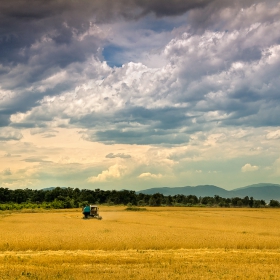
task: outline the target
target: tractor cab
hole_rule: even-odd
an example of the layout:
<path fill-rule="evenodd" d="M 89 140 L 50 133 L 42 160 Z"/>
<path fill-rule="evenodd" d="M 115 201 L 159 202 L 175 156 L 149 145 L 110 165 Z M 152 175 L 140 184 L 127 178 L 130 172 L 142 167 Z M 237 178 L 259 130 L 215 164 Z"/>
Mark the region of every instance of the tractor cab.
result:
<path fill-rule="evenodd" d="M 96 205 L 90 205 L 90 215 L 97 216 L 95 215 L 99 216 L 99 207 Z"/>
<path fill-rule="evenodd" d="M 83 208 L 83 214 L 85 219 L 89 218 L 93 218 L 102 219 L 101 215 L 100 217 L 99 214 L 99 207 L 96 205 L 88 205 Z"/>

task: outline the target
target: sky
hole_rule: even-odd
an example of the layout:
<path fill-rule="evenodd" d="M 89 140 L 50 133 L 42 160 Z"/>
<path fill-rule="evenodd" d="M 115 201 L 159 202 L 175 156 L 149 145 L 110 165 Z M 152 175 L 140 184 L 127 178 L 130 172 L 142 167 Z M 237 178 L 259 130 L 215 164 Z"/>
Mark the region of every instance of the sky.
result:
<path fill-rule="evenodd" d="M 140 190 L 155 187 L 177 187 L 203 185 L 215 185 L 228 190 L 256 183 L 280 183 L 280 0 L 270 0 L 113 0 L 15 0 L 0 2 L 0 187 L 12 189 L 22 188 L 38 189 L 55 186 L 88 189 L 119 190 L 123 189 Z"/>

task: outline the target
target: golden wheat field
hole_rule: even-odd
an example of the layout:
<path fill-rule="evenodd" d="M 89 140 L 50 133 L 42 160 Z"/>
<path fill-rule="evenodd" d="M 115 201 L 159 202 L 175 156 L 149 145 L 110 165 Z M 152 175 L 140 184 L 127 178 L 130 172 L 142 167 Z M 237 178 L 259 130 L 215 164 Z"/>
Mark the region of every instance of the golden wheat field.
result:
<path fill-rule="evenodd" d="M 80 209 L 70 210 L 44 211 L 0 212 L 0 279 L 280 279 L 280 210 L 274 209 L 241 209 L 164 207 L 158 208 L 147 208 L 149 211 L 133 212 L 124 211 L 124 207 L 103 207 L 99 209 L 103 218 L 101 221 L 94 219 L 83 220 Z"/>

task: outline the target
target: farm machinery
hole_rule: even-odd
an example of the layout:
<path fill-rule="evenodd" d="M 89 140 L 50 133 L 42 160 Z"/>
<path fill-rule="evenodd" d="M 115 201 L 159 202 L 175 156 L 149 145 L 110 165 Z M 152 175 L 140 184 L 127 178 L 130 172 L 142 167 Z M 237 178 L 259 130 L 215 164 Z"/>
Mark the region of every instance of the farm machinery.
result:
<path fill-rule="evenodd" d="M 88 205 L 84 207 L 83 206 L 83 211 L 84 219 L 93 218 L 100 220 L 103 218 L 99 215 L 99 207 L 96 205 Z"/>

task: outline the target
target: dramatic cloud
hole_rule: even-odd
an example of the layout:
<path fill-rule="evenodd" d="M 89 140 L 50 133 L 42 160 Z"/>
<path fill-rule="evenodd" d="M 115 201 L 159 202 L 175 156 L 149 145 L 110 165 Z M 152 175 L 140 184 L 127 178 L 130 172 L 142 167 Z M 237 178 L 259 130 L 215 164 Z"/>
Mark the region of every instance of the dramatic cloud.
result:
<path fill-rule="evenodd" d="M 155 49 L 163 49 L 163 45 L 146 46 L 151 42 L 167 43 L 163 39 L 153 40 L 154 37 L 163 36 L 171 39 L 173 34 L 166 32 L 178 24 L 175 16 L 184 14 L 189 11 L 193 13 L 187 20 L 193 29 L 189 31 L 195 34 L 197 19 L 205 18 L 205 26 L 203 30 L 211 28 L 222 31 L 228 26 L 231 31 L 244 27 L 248 27 L 254 22 L 264 21 L 271 25 L 275 22 L 279 13 L 279 6 L 270 6 L 258 1 L 235 1 L 234 5 L 229 1 L 224 2 L 207 0 L 185 1 L 132 1 L 127 0 L 110 2 L 106 1 L 47 1 L 39 2 L 35 1 L 17 0 L 12 3 L 6 2 L 0 2 L 1 18 L 0 22 L 1 26 L 5 26 L 0 33 L 0 43 L 1 51 L 0 60 L 1 72 L 0 81 L 5 99 L 4 108 L 1 112 L 0 125 L 7 125 L 12 112 L 24 112 L 35 106 L 46 96 L 52 96 L 69 91 L 87 80 L 98 77 L 98 73 L 101 66 L 90 67 L 92 58 L 102 61 L 103 57 L 102 51 L 104 47 L 110 55 L 118 50 L 118 54 L 125 62 L 129 59 L 127 53 L 136 60 L 140 58 L 146 61 L 156 60 L 165 61 Z M 233 48 L 237 56 L 247 59 L 259 58 L 260 50 L 255 41 L 248 38 L 244 47 Z M 265 30 L 259 31 L 259 36 L 266 37 L 259 40 L 259 44 L 270 43 L 277 34 L 277 24 L 272 28 L 265 28 L 265 25 L 261 25 Z M 142 25 L 149 13 L 161 17 L 171 16 L 175 20 L 162 22 L 163 31 L 158 26 L 156 17 L 149 20 L 150 25 L 155 27 L 151 31 L 148 26 Z M 129 25 L 125 25 L 123 21 L 134 21 L 137 17 L 139 25 L 129 32 Z M 237 14 L 235 18 L 236 23 L 232 27 L 232 21 L 226 16 L 233 11 Z M 223 29 L 215 27 L 216 22 L 223 23 Z M 124 30 L 127 37 L 118 37 Z M 143 57 L 143 53 L 150 56 L 148 60 Z M 136 30 L 138 38 L 134 40 Z M 201 29 L 201 20 L 198 28 Z M 117 41 L 113 38 L 122 38 Z M 221 65 L 216 66 L 221 70 Z M 116 25 L 110 25 L 113 21 Z"/>
<path fill-rule="evenodd" d="M 280 131 L 280 4 L 278 0 L 239 0 L 235 1 L 209 0 L 150 0 L 82 1 L 50 0 L 38 1 L 16 0 L 0 2 L 0 138 L 0 170 L 12 170 L 11 175 L 5 177 L 2 172 L 1 185 L 10 187 L 36 185 L 76 184 L 80 182 L 86 186 L 122 187 L 121 182 L 140 188 L 144 178 L 152 186 L 159 184 L 163 177 L 166 184 L 176 185 L 209 183 L 227 185 L 229 176 L 238 177 L 240 182 L 266 181 L 278 180 L 275 164 L 278 160 Z M 255 165 L 245 164 L 253 161 Z"/>
<path fill-rule="evenodd" d="M 66 124 L 88 129 L 82 133 L 84 139 L 91 141 L 99 141 L 109 144 L 115 143 L 160 144 L 178 144 L 187 143 L 191 134 L 197 131 L 210 130 L 215 127 L 232 126 L 245 126 L 249 127 L 270 126 L 280 126 L 280 114 L 278 89 L 280 85 L 279 79 L 280 61 L 280 45 L 271 45 L 280 36 L 273 31 L 280 28 L 280 21 L 270 25 L 260 26 L 259 25 L 232 32 L 206 32 L 201 36 L 184 33 L 165 46 L 162 55 L 168 62 L 163 68 L 149 68 L 141 63 L 129 63 L 120 68 L 110 69 L 101 63 L 95 62 L 103 72 L 103 79 L 81 85 L 74 92 L 63 93 L 55 97 L 45 98 L 41 101 L 41 105 L 23 114 L 14 114 L 11 119 L 15 127 L 40 125 L 44 127 L 51 126 L 55 117 L 61 120 L 65 120 Z M 261 37 L 262 33 L 271 33 L 271 40 L 262 41 Z M 252 56 L 242 55 L 240 50 L 245 50 L 257 54 Z"/>

